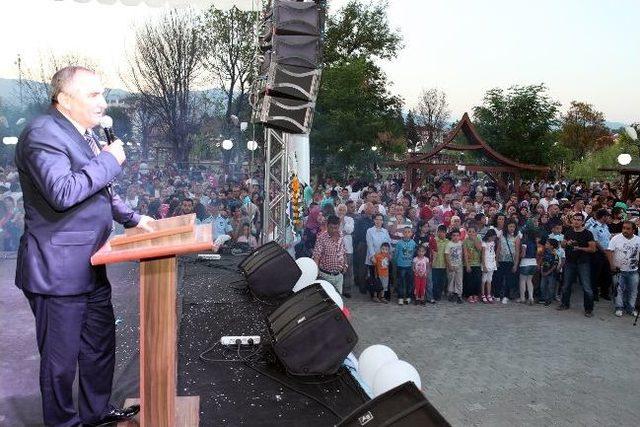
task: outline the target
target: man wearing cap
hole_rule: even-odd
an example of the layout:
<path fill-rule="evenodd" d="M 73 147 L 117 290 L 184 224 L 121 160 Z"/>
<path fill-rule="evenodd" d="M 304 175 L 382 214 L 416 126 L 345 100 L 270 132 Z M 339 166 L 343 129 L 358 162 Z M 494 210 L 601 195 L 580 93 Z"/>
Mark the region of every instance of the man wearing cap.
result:
<path fill-rule="evenodd" d="M 606 209 L 599 209 L 595 214 L 595 218 L 590 218 L 587 222 L 586 227 L 593 235 L 596 245 L 596 251 L 592 257 L 591 268 L 591 283 L 595 302 L 598 301 L 600 295 L 604 300 L 610 300 L 609 296 L 611 287 L 611 273 L 606 253 L 611 236 L 608 226 L 610 215 Z"/>

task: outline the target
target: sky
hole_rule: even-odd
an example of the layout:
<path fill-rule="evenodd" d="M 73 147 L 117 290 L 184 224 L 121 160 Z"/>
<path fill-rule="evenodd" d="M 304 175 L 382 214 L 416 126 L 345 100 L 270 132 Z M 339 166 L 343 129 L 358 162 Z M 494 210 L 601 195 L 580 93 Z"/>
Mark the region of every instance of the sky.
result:
<path fill-rule="evenodd" d="M 404 99 L 406 108 L 414 108 L 422 89 L 439 88 L 447 94 L 453 121 L 480 103 L 486 91 L 494 87 L 546 83 L 551 96 L 562 103 L 563 112 L 572 100 L 589 102 L 605 113 L 607 120 L 627 123 L 640 121 L 640 27 L 637 23 L 640 15 L 640 1 L 635 0 L 413 0 L 389 0 L 388 14 L 391 26 L 400 30 L 405 46 L 396 59 L 380 63 L 392 83 L 390 90 Z M 146 6 L 102 5 L 95 1 L 77 3 L 71 0 L 1 0 L 0 6 L 0 77 L 17 78 L 16 58 L 20 53 L 26 66 L 37 64 L 39 56 L 51 52 L 58 54 L 73 53 L 97 58 L 107 86 L 123 87 L 118 74 L 126 68 L 126 53 L 131 50 L 134 26 L 163 12 L 163 8 L 151 8 Z M 330 0 L 332 11 L 338 8 L 348 0 Z"/>

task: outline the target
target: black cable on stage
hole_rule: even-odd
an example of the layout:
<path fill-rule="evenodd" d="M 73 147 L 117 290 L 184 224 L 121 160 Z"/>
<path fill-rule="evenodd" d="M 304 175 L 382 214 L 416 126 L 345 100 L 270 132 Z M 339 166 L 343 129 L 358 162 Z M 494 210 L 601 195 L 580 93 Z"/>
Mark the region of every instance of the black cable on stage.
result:
<path fill-rule="evenodd" d="M 249 368 L 262 375 L 267 377 L 283 386 L 284 387 L 305 397 L 317 403 L 335 416 L 338 420 L 342 420 L 344 417 L 337 413 L 336 411 L 316 397 L 310 394 L 298 389 L 276 377 L 266 372 L 265 372 L 253 365 L 254 361 L 249 359 L 253 357 L 260 351 L 260 345 L 253 353 L 243 357 L 240 352 L 241 348 L 239 343 L 237 347 L 237 355 L 238 359 L 210 359 L 205 357 L 204 355 L 212 351 L 220 342 L 216 342 L 215 344 L 200 354 L 199 358 L 204 361 L 209 362 L 242 363 Z M 339 377 L 325 383 L 333 382 L 334 382 L 341 377 Z M 314 385 L 314 383 L 305 383 L 306 384 Z M 325 384 L 323 383 L 315 383 L 316 384 Z"/>
<path fill-rule="evenodd" d="M 342 420 L 344 417 L 339 414 L 329 406 L 314 396 L 295 388 L 274 376 L 263 371 L 252 365 L 248 362 L 243 363 L 248 367 L 256 372 L 265 376 L 280 384 L 280 385 L 314 401 L 333 414 L 338 420 Z"/>

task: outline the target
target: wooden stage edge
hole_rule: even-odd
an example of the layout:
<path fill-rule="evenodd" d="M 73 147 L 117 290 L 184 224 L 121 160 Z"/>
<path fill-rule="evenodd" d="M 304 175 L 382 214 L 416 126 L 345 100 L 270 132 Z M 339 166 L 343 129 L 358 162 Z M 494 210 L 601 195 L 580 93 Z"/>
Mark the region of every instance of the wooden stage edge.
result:
<path fill-rule="evenodd" d="M 176 420 L 175 427 L 199 427 L 199 396 L 178 396 L 176 399 Z M 116 427 L 139 427 L 139 413 L 133 420 L 125 422 L 118 423 Z M 125 408 L 135 404 L 140 404 L 140 398 L 127 398 L 124 404 Z"/>

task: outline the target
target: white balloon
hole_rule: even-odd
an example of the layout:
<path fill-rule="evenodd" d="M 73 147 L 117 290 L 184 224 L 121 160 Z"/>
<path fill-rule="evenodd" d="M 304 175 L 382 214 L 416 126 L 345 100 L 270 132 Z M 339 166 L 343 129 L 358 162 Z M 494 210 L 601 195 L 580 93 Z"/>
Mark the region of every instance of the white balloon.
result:
<path fill-rule="evenodd" d="M 373 383 L 373 392 L 376 397 L 408 381 L 413 381 L 418 388 L 421 389 L 421 381 L 419 373 L 417 371 L 412 365 L 405 361 L 401 360 L 396 360 L 387 363 L 381 366 L 375 376 Z"/>
<path fill-rule="evenodd" d="M 624 154 L 620 154 L 617 158 L 617 160 L 619 164 L 624 166 L 630 164 L 632 160 L 632 156 L 631 155 L 627 153 L 622 153 Z"/>
<path fill-rule="evenodd" d="M 312 283 L 320 283 L 323 288 L 330 298 L 342 309 L 344 306 L 343 300 L 340 294 L 336 290 L 332 284 L 324 280 L 317 280 Z"/>
<path fill-rule="evenodd" d="M 294 286 L 293 290 L 295 293 L 308 286 L 317 278 L 318 272 L 318 266 L 312 258 L 307 257 L 297 258 L 296 263 L 303 273 Z"/>
<path fill-rule="evenodd" d="M 375 376 L 380 367 L 392 361 L 398 360 L 398 357 L 394 351 L 386 345 L 376 344 L 367 348 L 360 354 L 358 371 L 363 381 L 369 385 L 372 389 Z"/>

